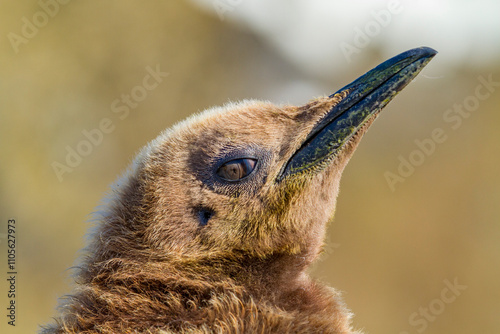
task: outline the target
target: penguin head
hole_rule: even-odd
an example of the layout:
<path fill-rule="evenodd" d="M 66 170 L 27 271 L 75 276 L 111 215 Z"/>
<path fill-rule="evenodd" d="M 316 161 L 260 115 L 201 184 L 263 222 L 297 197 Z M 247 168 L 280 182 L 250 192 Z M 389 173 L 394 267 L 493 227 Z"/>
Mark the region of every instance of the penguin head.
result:
<path fill-rule="evenodd" d="M 119 240 L 120 248 L 137 249 L 137 254 L 146 250 L 150 256 L 171 257 L 188 261 L 217 260 L 231 261 L 240 257 L 262 259 L 280 256 L 300 258 L 304 265 L 308 264 L 320 253 L 326 227 L 333 215 L 342 172 L 363 135 L 385 105 L 404 87 L 410 82 L 436 53 L 431 49 L 421 48 L 408 51 L 385 62 L 330 96 L 315 99 L 302 106 L 278 106 L 267 102 L 245 101 L 207 110 L 180 123 L 165 132 L 152 142 L 139 154 L 130 170 L 116 186 L 111 209 L 106 215 L 107 227 L 102 230 L 101 238 Z"/>
<path fill-rule="evenodd" d="M 338 95 L 315 100 L 302 107 L 280 106 L 258 101 L 245 101 L 206 111 L 179 124 L 156 139 L 143 157 L 136 175 L 141 179 L 148 188 L 144 193 L 148 198 L 151 223 L 146 230 L 147 238 L 155 248 L 187 256 L 224 257 L 239 254 L 262 257 L 280 253 L 305 255 L 312 247 L 316 253 L 322 241 L 325 224 L 333 214 L 341 172 L 361 135 L 362 131 L 330 161 L 291 175 L 285 175 L 287 164 L 302 145 L 313 128 L 344 95 Z"/>

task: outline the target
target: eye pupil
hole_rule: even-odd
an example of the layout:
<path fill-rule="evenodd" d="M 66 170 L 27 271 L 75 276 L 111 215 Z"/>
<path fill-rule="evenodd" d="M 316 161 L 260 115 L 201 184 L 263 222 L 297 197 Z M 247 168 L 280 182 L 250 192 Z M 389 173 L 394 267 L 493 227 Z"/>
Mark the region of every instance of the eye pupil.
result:
<path fill-rule="evenodd" d="M 232 181 L 236 181 L 242 179 L 250 174 L 254 170 L 257 160 L 249 158 L 244 158 L 240 159 L 237 159 L 229 161 L 222 165 L 217 171 L 217 175 L 226 180 Z"/>

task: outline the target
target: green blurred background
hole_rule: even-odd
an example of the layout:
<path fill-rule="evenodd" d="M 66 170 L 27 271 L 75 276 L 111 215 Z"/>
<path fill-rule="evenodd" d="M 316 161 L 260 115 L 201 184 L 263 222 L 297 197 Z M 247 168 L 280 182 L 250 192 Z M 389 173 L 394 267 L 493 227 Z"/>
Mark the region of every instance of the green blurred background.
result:
<path fill-rule="evenodd" d="M 232 100 L 247 98 L 267 99 L 273 102 L 303 104 L 313 97 L 331 93 L 384 60 L 406 49 L 426 45 L 441 51 L 421 75 L 392 102 L 369 131 L 344 173 L 335 221 L 330 228 L 325 254 L 312 269 L 312 275 L 345 292 L 343 297 L 355 314 L 355 326 L 369 333 L 500 333 L 500 175 L 499 86 L 491 86 L 487 99 L 475 100 L 476 89 L 489 92 L 480 86 L 479 76 L 500 82 L 499 27 L 490 19 L 499 9 L 493 1 L 457 2 L 403 1 L 390 18 L 385 15 L 394 1 L 360 1 L 354 5 L 346 1 L 252 1 L 248 0 L 182 1 L 62 1 L 6 1 L 0 2 L 0 159 L 0 248 L 2 272 L 0 288 L 0 333 L 32 333 L 54 316 L 58 298 L 71 290 L 70 269 L 82 248 L 91 215 L 115 178 L 123 172 L 137 151 L 161 131 L 194 112 Z M 16 327 L 7 326 L 6 221 L 13 217 L 17 222 L 18 257 L 17 316 Z M 97 129 L 102 119 L 109 118 L 114 126 L 80 163 L 58 179 L 52 163 L 65 163 L 68 146 L 74 149 L 86 138 L 82 132 Z M 122 119 L 111 109 L 112 102 L 142 85 L 148 66 L 170 74 Z M 386 172 L 398 173 L 401 158 L 419 157 L 416 140 L 428 139 L 435 128 L 441 128 L 447 139 L 417 164 L 413 172 L 391 188 L 386 179 Z M 466 103 L 474 111 L 460 117 L 461 125 L 444 121 L 449 109 Z M 452 281 L 467 286 L 453 302 L 443 302 L 442 291 Z M 354 46 L 358 52 L 345 55 L 346 45 Z M 40 25 L 30 31 L 27 21 Z M 43 5 L 52 16 L 42 14 Z"/>

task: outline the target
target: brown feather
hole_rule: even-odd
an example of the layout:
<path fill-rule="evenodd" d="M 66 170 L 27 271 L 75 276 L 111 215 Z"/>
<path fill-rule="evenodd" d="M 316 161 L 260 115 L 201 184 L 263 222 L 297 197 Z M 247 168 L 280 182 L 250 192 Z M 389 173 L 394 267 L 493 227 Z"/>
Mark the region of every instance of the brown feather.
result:
<path fill-rule="evenodd" d="M 213 109 L 185 121 L 162 134 L 141 152 L 128 172 L 114 186 L 113 193 L 100 216 L 76 275 L 77 285 L 74 292 L 62 302 L 56 323 L 43 329 L 43 333 L 354 333 L 350 325 L 351 315 L 344 305 L 337 291 L 312 280 L 305 271 L 321 252 L 326 226 L 333 215 L 340 177 L 364 130 L 351 141 L 325 170 L 310 175 L 304 174 L 289 182 L 274 182 L 280 167 L 301 144 L 314 125 L 344 96 L 318 98 L 303 107 L 277 106 L 268 103 L 249 101 Z M 265 168 L 263 176 L 239 186 L 223 186 L 211 183 L 209 166 L 219 157 L 230 151 L 247 150 L 249 146 L 267 153 L 259 168 Z M 206 226 L 200 226 L 196 212 L 197 208 L 208 208 L 215 213 Z"/>

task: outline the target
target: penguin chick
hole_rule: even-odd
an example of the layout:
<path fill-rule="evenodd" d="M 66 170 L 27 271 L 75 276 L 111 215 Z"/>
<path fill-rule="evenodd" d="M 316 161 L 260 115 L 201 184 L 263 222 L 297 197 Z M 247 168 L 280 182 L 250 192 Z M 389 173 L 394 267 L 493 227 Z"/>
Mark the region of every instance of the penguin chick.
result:
<path fill-rule="evenodd" d="M 77 289 L 61 304 L 61 314 L 52 325 L 41 329 L 43 333 L 356 333 L 351 327 L 351 317 L 337 291 L 312 280 L 305 271 L 320 254 L 327 224 L 333 216 L 341 174 L 363 135 L 385 105 L 418 74 L 437 52 L 428 48 L 418 48 L 403 53 L 385 62 L 330 96 L 316 99 L 303 106 L 277 106 L 267 102 L 245 101 L 211 109 L 184 121 L 163 133 L 141 151 L 128 171 L 115 185 L 113 193 L 101 214 L 76 275 Z"/>

